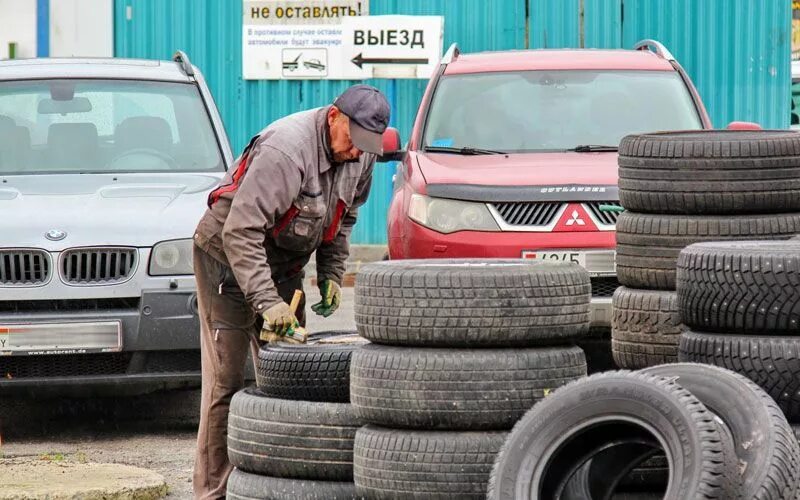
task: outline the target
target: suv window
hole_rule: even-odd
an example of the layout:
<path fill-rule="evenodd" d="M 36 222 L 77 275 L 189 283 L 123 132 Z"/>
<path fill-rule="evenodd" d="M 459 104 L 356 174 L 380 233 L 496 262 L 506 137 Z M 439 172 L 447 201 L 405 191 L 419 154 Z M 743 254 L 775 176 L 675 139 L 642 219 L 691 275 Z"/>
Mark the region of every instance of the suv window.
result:
<path fill-rule="evenodd" d="M 224 169 L 221 152 L 200 93 L 193 84 L 147 81 L 62 79 L 6 82 L 0 83 L 0 128 L 14 139 L 14 155 L 0 155 L 0 174 L 14 174 L 82 172 L 142 172 L 219 171 Z"/>
<path fill-rule="evenodd" d="M 649 71 L 534 71 L 452 75 L 442 77 L 437 86 L 429 113 L 423 142 L 425 146 L 468 147 L 515 152 L 570 149 L 584 144 L 617 145 L 624 136 L 631 133 L 662 130 L 701 129 L 702 123 L 689 91 L 678 73 Z"/>

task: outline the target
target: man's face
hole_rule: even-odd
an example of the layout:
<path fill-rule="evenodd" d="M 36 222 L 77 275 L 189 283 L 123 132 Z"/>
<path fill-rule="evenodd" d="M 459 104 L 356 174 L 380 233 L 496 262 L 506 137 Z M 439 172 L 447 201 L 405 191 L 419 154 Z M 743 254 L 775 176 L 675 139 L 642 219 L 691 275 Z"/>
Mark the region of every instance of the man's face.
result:
<path fill-rule="evenodd" d="M 362 152 L 353 145 L 350 136 L 349 118 L 338 110 L 336 107 L 331 107 L 327 116 L 330 132 L 330 142 L 333 158 L 335 162 L 343 162 L 354 161 L 358 159 Z"/>

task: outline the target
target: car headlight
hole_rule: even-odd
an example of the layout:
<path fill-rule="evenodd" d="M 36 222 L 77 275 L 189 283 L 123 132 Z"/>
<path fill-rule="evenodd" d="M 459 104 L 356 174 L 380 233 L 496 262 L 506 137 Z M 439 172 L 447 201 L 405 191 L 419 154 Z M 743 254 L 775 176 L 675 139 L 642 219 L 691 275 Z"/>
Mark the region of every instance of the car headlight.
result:
<path fill-rule="evenodd" d="M 175 240 L 160 242 L 154 246 L 150 257 L 149 274 L 154 276 L 173 275 L 193 275 L 192 249 L 193 241 L 190 239 L 183 240 Z"/>
<path fill-rule="evenodd" d="M 434 198 L 414 193 L 411 197 L 408 214 L 411 219 L 418 223 L 435 231 L 443 233 L 450 233 L 463 230 L 480 231 L 500 231 L 499 227 L 485 204 L 440 198 Z"/>

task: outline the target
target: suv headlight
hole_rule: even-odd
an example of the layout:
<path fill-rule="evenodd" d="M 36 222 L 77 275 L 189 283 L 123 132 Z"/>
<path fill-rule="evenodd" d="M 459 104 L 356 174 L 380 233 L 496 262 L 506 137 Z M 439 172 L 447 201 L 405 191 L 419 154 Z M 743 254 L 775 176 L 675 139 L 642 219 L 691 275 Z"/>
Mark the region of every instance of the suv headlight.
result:
<path fill-rule="evenodd" d="M 439 198 L 433 198 L 418 194 L 412 194 L 409 207 L 409 217 L 416 222 L 435 231 L 442 233 L 450 233 L 463 230 L 480 231 L 500 231 L 499 227 L 492 216 L 487 206 L 483 203 L 469 202 Z"/>
<path fill-rule="evenodd" d="M 150 258 L 149 274 L 154 276 L 173 275 L 193 275 L 192 239 L 178 240 L 164 241 L 156 244 L 153 248 Z"/>

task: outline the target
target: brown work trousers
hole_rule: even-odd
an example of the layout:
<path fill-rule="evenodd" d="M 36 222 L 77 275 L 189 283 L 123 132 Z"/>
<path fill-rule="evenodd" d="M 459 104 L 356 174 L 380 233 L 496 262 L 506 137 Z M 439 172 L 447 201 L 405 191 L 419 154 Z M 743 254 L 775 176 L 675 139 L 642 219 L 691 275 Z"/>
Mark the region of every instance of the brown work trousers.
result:
<path fill-rule="evenodd" d="M 193 254 L 201 329 L 200 334 L 202 379 L 201 408 L 193 481 L 194 497 L 200 500 L 225 499 L 227 480 L 233 468 L 229 461 L 227 451 L 227 430 L 229 406 L 233 395 L 244 387 L 244 368 L 249 350 L 256 362 L 259 345 L 258 336 L 262 321 L 247 303 L 229 268 L 195 245 Z M 302 289 L 303 272 L 286 281 L 276 283 L 280 296 L 289 304 L 295 289 Z M 301 324 L 305 325 L 304 304 L 303 299 L 297 309 L 297 318 Z"/>

